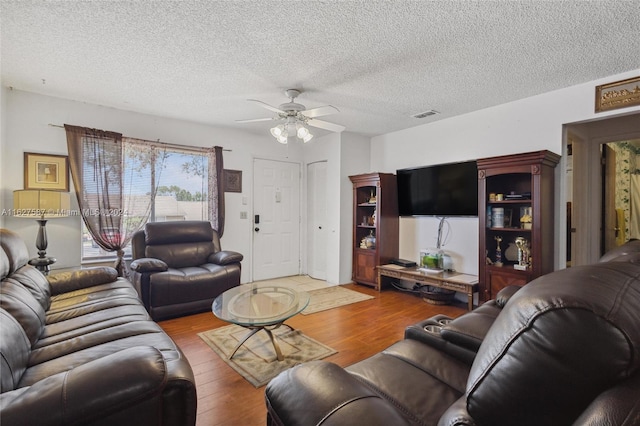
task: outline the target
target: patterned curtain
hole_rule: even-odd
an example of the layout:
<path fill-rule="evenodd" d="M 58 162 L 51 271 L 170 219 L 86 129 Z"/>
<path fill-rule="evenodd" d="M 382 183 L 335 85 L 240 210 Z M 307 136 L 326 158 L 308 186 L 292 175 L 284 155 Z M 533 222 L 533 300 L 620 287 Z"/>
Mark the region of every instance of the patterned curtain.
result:
<path fill-rule="evenodd" d="M 223 164 L 222 147 L 216 146 L 209 150 L 208 191 L 209 201 L 209 219 L 215 231 L 216 229 L 220 238 L 224 234 L 225 215 L 224 190 L 223 184 L 224 184 L 223 176 L 224 170 Z"/>
<path fill-rule="evenodd" d="M 155 151 L 152 146 L 126 140 L 118 133 L 67 125 L 65 126 L 71 173 L 82 218 L 93 239 L 103 250 L 117 253 L 117 259 L 114 266 L 118 271 L 119 276 L 127 277 L 129 273 L 124 258 L 124 249 L 130 241 L 133 234 L 147 222 L 150 212 L 150 207 L 157 185 L 152 181 Z"/>

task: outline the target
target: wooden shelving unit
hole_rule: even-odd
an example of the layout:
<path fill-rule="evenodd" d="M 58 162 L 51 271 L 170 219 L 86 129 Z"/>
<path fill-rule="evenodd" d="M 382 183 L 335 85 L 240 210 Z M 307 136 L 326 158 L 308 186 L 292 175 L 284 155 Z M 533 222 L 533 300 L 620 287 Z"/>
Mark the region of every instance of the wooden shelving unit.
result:
<path fill-rule="evenodd" d="M 537 277 L 553 271 L 554 249 L 554 169 L 561 157 L 547 150 L 527 153 L 481 159 L 477 161 L 478 167 L 479 227 L 479 298 L 481 302 L 494 298 L 499 290 L 511 284 L 523 285 Z M 507 260 L 506 251 L 518 236 L 528 240 L 530 251 L 529 266 L 524 270 L 516 269 L 517 260 Z M 495 208 L 502 208 L 506 212 L 503 227 L 496 227 L 490 218 Z M 495 263 L 497 244 L 496 238 L 501 238 L 502 266 L 488 264 L 487 257 Z M 532 220 L 530 227 L 520 220 L 527 208 Z M 503 200 L 491 200 L 490 194 L 502 194 Z"/>
<path fill-rule="evenodd" d="M 371 173 L 359 175 L 350 176 L 353 186 L 353 254 L 352 277 L 354 282 L 380 289 L 377 278 L 376 266 L 389 263 L 391 259 L 398 257 L 399 237 L 399 220 L 398 216 L 396 175 L 387 173 Z M 364 240 L 368 237 L 375 237 L 375 244 L 371 246 L 370 241 Z"/>

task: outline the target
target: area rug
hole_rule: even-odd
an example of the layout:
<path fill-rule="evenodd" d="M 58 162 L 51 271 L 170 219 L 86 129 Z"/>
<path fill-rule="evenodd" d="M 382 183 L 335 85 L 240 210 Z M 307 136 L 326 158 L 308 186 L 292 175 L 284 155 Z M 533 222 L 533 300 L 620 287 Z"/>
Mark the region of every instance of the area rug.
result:
<path fill-rule="evenodd" d="M 302 311 L 302 315 L 306 315 L 358 302 L 375 298 L 372 296 L 368 295 L 339 286 L 328 287 L 309 291 L 310 297 L 309 305 Z"/>
<path fill-rule="evenodd" d="M 215 352 L 232 368 L 253 385 L 257 388 L 266 384 L 279 373 L 300 363 L 313 360 L 321 359 L 336 353 L 337 351 L 305 335 L 298 330 L 292 330 L 285 325 L 273 331 L 277 339 L 284 358 L 284 361 L 278 361 L 272 344 L 266 332 L 260 331 L 246 341 L 238 350 L 231 360 L 227 356 L 233 351 L 237 344 L 250 330 L 236 325 L 230 325 L 203 332 L 198 334 L 209 347 Z"/>

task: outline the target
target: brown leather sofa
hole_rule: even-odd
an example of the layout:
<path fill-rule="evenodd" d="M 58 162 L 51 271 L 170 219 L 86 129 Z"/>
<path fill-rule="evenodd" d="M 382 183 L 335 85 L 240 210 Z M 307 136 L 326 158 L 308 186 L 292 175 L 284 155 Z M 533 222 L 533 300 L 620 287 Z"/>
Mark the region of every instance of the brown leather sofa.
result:
<path fill-rule="evenodd" d="M 0 228 L 0 376 L 0 422 L 3 426 L 50 425 L 194 425 L 196 417 L 196 389 L 192 369 L 177 345 L 148 315 L 131 283 L 117 276 L 113 268 L 99 267 L 46 276 L 28 264 L 28 252 L 24 242 L 13 232 Z"/>
<path fill-rule="evenodd" d="M 132 239 L 132 279 L 143 303 L 152 317 L 156 321 L 210 310 L 213 300 L 221 293 L 240 284 L 242 254 L 232 251 L 222 251 L 218 235 L 207 221 L 178 221 L 176 222 L 165 222 L 147 223 L 144 230 L 137 232 Z"/>
<path fill-rule="evenodd" d="M 447 425 L 639 425 L 640 418 L 640 242 L 635 241 L 608 253 L 599 263 L 557 271 L 538 278 L 513 294 L 491 324 L 471 363 L 425 340 L 407 337 L 384 351 L 346 368 L 324 361 L 309 362 L 283 372 L 268 384 L 265 392 L 269 425 Z"/>

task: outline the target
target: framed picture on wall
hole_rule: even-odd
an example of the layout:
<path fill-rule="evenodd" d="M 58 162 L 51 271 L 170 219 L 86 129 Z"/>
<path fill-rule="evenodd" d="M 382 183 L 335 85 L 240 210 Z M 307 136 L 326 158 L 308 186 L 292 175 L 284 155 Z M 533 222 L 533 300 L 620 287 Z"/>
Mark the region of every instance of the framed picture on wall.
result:
<path fill-rule="evenodd" d="M 596 86 L 595 112 L 600 112 L 633 106 L 640 105 L 640 76 L 607 84 Z"/>
<path fill-rule="evenodd" d="M 24 189 L 36 189 L 55 190 L 69 192 L 69 182 L 68 178 L 69 174 L 68 157 L 63 155 L 40 154 L 36 153 L 24 152 Z"/>
<path fill-rule="evenodd" d="M 224 191 L 227 192 L 238 192 L 238 193 L 242 192 L 242 170 L 236 170 L 224 169 Z"/>

